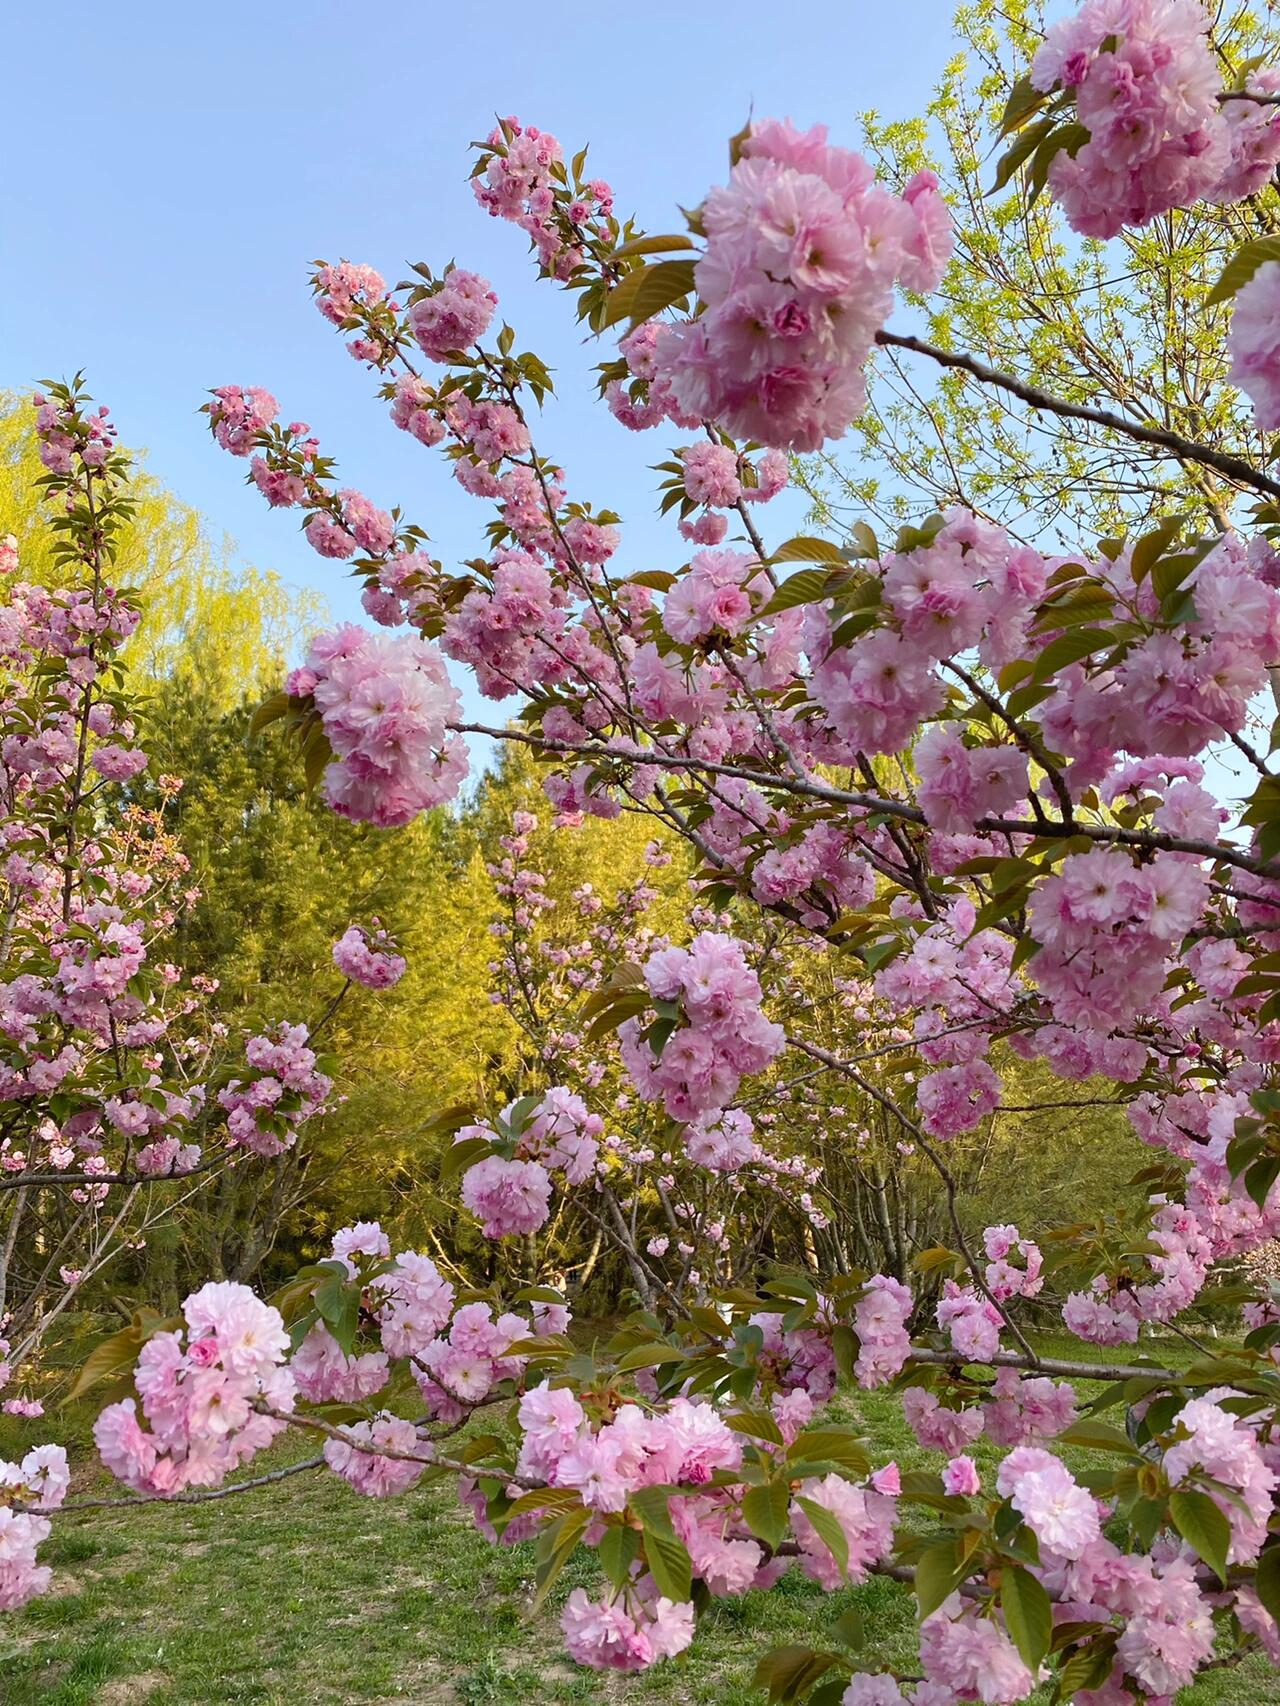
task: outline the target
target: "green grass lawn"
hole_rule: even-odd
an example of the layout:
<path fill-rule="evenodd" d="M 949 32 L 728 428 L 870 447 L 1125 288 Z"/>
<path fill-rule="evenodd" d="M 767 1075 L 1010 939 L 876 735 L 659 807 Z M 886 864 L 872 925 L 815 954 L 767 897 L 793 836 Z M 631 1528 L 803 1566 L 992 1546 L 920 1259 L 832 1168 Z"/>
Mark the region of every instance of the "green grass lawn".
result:
<path fill-rule="evenodd" d="M 508 1702 L 641 1702 L 648 1706 L 757 1706 L 763 1697 L 749 1685 L 755 1658 L 769 1646 L 797 1640 L 822 1646 L 829 1626 L 851 1603 L 861 1607 L 869 1641 L 866 1662 L 909 1662 L 915 1640 L 911 1600 L 905 1588 L 881 1578 L 828 1597 L 793 1571 L 773 1592 L 718 1603 L 703 1621 L 691 1652 L 645 1677 L 597 1677 L 574 1668 L 560 1652 L 557 1607 L 571 1587 L 599 1581 L 588 1553 L 571 1563 L 548 1610 L 531 1621 L 533 1547 L 493 1548 L 476 1533 L 444 1483 L 385 1502 L 366 1500 L 325 1472 L 208 1505 L 89 1513 L 63 1520 L 42 1554 L 56 1569 L 51 1592 L 19 1614 L 0 1617 L 0 1700 L 7 1706 L 171 1706 L 199 1702 L 260 1702 L 270 1706 L 398 1700 L 478 1706 Z M 1280 1702 L 1280 1675 L 1255 1658 L 1236 1670 L 1216 1673 L 1180 1697 L 1181 1706 L 1263 1706 Z M 881 1394 L 849 1393 L 836 1403 L 873 1441 L 877 1457 L 895 1455 L 905 1467 L 926 1460 L 895 1418 L 896 1401 Z M 253 1467 L 277 1466 L 312 1449 L 290 1441 Z M 985 1473 L 997 1457 L 980 1446 L 977 1455 Z M 79 1493 L 97 1483 L 88 1470 L 76 1478 Z M 0 1456 L 20 1443 L 6 1432 Z"/>

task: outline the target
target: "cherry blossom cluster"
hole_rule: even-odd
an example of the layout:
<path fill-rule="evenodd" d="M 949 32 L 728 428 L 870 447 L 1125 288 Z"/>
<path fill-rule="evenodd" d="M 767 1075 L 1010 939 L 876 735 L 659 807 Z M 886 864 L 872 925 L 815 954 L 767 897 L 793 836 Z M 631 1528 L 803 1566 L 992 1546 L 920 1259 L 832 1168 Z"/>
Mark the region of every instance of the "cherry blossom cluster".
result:
<path fill-rule="evenodd" d="M 1076 14 L 1053 25 L 1031 64 L 1031 82 L 1040 92 L 1065 91 L 1088 138 L 1056 153 L 1049 174 L 1049 188 L 1075 230 L 1102 239 L 1200 201 L 1239 203 L 1262 188 L 1280 162 L 1280 116 L 1273 107 L 1238 99 L 1221 104 L 1222 72 L 1209 43 L 1210 19 L 1200 0 L 1091 0 Z M 1256 84 L 1260 93 L 1274 92 L 1269 78 Z"/>
<path fill-rule="evenodd" d="M 413 635 L 386 639 L 351 624 L 314 637 L 304 665 L 289 675 L 289 696 L 313 707 L 333 757 L 324 769 L 325 798 L 339 815 L 385 827 L 403 826 L 422 812 L 455 796 L 468 767 L 466 742 L 447 733 L 448 721 L 458 717 L 461 705 L 435 646 Z"/>
<path fill-rule="evenodd" d="M 333 1081 L 317 1068 L 317 1056 L 310 1044 L 306 1025 L 282 1023 L 271 1032 L 250 1037 L 245 1044 L 245 1065 L 250 1075 L 233 1078 L 218 1094 L 218 1102 L 227 1113 L 227 1131 L 230 1142 L 263 1158 L 273 1157 L 296 1144 L 299 1126 L 325 1108 Z"/>
<path fill-rule="evenodd" d="M 129 466 L 104 408 L 93 409 L 80 385 L 47 387 L 32 402 L 65 582 L 49 589 L 17 579 L 17 549 L 6 544 L 6 578 L 0 612 L 0 888 L 7 959 L 0 987 L 0 1239 L 7 1307 L 1 1386 L 17 1378 L 27 1390 L 5 1399 L 5 1413 L 34 1420 L 52 1375 L 39 1356 L 71 1293 L 109 1280 L 109 1267 L 167 1212 L 162 1191 L 130 1213 L 131 1187 L 179 1180 L 187 1197 L 247 1152 L 268 1156 L 295 1142 L 297 1127 L 323 1106 L 330 1087 L 302 1027 L 284 1027 L 248 1040 L 246 1066 L 228 1069 L 241 1044 L 212 1006 L 217 981 L 187 974 L 165 957 L 177 919 L 199 899 L 186 858 L 165 823 L 182 779 L 155 773 L 143 746 L 121 656 L 141 620 L 137 600 L 114 585 L 112 558 L 121 522 L 129 518 Z M 214 431 L 236 454 L 246 454 L 275 413 L 267 394 L 227 387 L 211 404 Z M 389 944 L 359 936 L 347 949 L 366 955 L 365 972 L 385 987 L 404 964 Z"/>
<path fill-rule="evenodd" d="M 760 1007 L 760 980 L 747 963 L 742 943 L 717 932 L 702 932 L 685 948 L 667 948 L 652 955 L 644 967 L 645 987 L 655 1003 L 658 1019 L 644 1028 L 638 1018 L 627 1020 L 619 1031 L 624 1061 L 642 1098 L 661 1101 L 672 1118 L 685 1121 L 724 1110 L 735 1098 L 742 1076 L 763 1071 L 780 1053 L 786 1040 L 780 1027 L 767 1019 Z"/>
<path fill-rule="evenodd" d="M 561 1174 L 566 1185 L 580 1185 L 593 1176 L 599 1154 L 598 1138 L 604 1126 L 600 1116 L 590 1112 L 581 1098 L 566 1088 L 557 1085 L 530 1106 L 513 1103 L 497 1118 L 496 1129 L 481 1125 L 462 1126 L 456 1141 L 490 1151 L 466 1169 L 460 1191 L 464 1205 L 481 1220 L 485 1237 L 494 1238 L 536 1231 L 548 1218 L 553 1170 Z"/>
<path fill-rule="evenodd" d="M 1269 260 L 1260 266 L 1235 297 L 1229 340 L 1231 357 L 1230 378 L 1252 400 L 1256 424 L 1262 431 L 1273 431 L 1280 426 L 1280 340 L 1276 333 L 1276 315 L 1280 297 L 1280 264 Z"/>
<path fill-rule="evenodd" d="M 130 1397 L 104 1408 L 94 1425 L 94 1438 L 104 1465 L 121 1481 L 140 1492 L 159 1493 L 220 1484 L 232 1469 L 254 1456 L 282 1432 L 286 1422 L 264 1410 L 290 1411 L 296 1400 L 295 1383 L 284 1362 L 289 1339 L 278 1311 L 258 1299 L 248 1287 L 230 1282 L 211 1282 L 187 1299 L 183 1307 L 185 1330 L 157 1332 L 141 1348 L 134 1377 L 146 1427 L 138 1414 L 139 1403 Z"/>
<path fill-rule="evenodd" d="M 70 1474 L 65 1450 L 59 1445 L 43 1445 L 30 1449 L 17 1464 L 0 1459 L 0 1610 L 16 1610 L 47 1589 L 52 1574 L 49 1566 L 37 1563 L 37 1548 L 51 1534 L 51 1523 L 42 1513 L 60 1507 L 70 1486 Z M 22 1509 L 13 1508 L 21 1500 Z"/>
<path fill-rule="evenodd" d="M 408 967 L 405 958 L 396 951 L 396 944 L 387 931 L 374 922 L 373 930 L 354 924 L 334 943 L 332 954 L 335 966 L 345 977 L 370 989 L 383 989 L 397 985 Z"/>
<path fill-rule="evenodd" d="M 770 501 L 785 489 L 789 480 L 789 463 L 783 451 L 766 449 L 755 462 L 739 452 L 735 444 L 702 440 L 679 450 L 677 461 L 659 466 L 671 476 L 664 489 L 680 498 L 680 534 L 686 539 L 701 546 L 718 546 L 727 535 L 729 522 L 723 511 Z M 616 417 L 633 430 L 640 430 L 662 416 L 661 404 L 655 400 L 642 406 L 634 402 L 618 380 L 607 380 L 606 393 Z M 661 387 L 655 379 L 649 388 L 652 399 L 661 397 Z M 646 322 L 640 331 L 657 331 L 656 322 Z M 639 332 L 624 340 L 630 348 Z"/>
<path fill-rule="evenodd" d="M 581 179 L 582 156 L 566 170 L 561 145 L 551 134 L 507 117 L 492 131 L 478 157 L 472 183 L 478 204 L 493 216 L 511 221 L 528 235 L 542 269 L 549 275 L 565 281 L 581 266 L 590 248 L 616 238 L 617 226 L 612 220 L 613 192 L 603 179 Z"/>
<path fill-rule="evenodd" d="M 920 292 L 936 287 L 952 248 L 950 217 L 931 172 L 917 173 L 900 197 L 876 184 L 871 166 L 857 154 L 828 144 L 824 126 L 803 133 L 777 122 L 752 126 L 727 187 L 711 191 L 700 211 L 708 242 L 694 275 L 705 312 L 688 323 L 661 331 L 654 350 L 655 371 L 684 415 L 717 421 L 732 434 L 782 449 L 813 450 L 842 432 L 865 406 L 864 368 L 876 335 L 891 311 L 895 283 Z"/>

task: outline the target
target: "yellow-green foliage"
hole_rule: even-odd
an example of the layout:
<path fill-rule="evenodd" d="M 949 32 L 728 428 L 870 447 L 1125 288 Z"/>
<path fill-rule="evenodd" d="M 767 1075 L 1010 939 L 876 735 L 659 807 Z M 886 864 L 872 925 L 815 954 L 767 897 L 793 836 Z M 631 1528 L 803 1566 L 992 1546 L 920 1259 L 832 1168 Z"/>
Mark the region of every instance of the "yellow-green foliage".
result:
<path fill-rule="evenodd" d="M 1228 255 L 1260 231 L 1280 229 L 1280 205 L 1274 188 L 1227 209 L 1199 203 L 1104 244 L 1076 238 L 1046 195 L 1032 207 L 1018 178 L 993 196 L 998 150 L 991 149 L 1010 86 L 1025 71 L 1052 10 L 1037 0 L 971 0 L 955 13 L 961 49 L 947 65 L 924 118 L 891 123 L 874 111 L 863 114 L 865 143 L 886 179 L 901 181 L 926 164 L 938 172 L 955 218 L 958 249 L 941 289 L 920 303 L 926 337 L 945 348 L 968 351 L 1067 400 L 1088 402 L 1266 462 L 1268 455 L 1241 394 L 1226 382 L 1228 305 L 1205 303 Z M 1037 414 L 1007 394 L 889 350 L 880 352 L 868 410 L 853 427 L 868 456 L 811 458 L 802 470 L 821 519 L 836 525 L 863 515 L 893 521 L 950 503 L 963 502 L 1020 534 L 1070 548 L 1182 506 L 1204 526 L 1221 526 L 1237 498 L 1210 470 L 1143 454 L 1107 430 Z M 1260 51 L 1273 61 L 1278 43 L 1272 8 L 1221 8 L 1214 39 L 1232 70 Z"/>

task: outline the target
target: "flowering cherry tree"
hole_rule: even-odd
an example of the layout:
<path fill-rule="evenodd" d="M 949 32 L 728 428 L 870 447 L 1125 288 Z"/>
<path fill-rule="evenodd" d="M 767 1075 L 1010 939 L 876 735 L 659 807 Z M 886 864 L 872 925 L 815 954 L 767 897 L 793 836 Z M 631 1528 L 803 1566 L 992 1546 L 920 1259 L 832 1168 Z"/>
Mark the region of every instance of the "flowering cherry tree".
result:
<path fill-rule="evenodd" d="M 547 134 L 507 118 L 478 150 L 472 177 L 479 206 L 519 227 L 594 334 L 626 328 L 599 373 L 603 403 L 624 429 L 666 432 L 661 505 L 680 529 L 670 568 L 622 571 L 619 517 L 584 500 L 535 433 L 551 376 L 498 317 L 495 291 L 472 271 L 419 266 L 394 290 L 368 264 L 320 266 L 315 301 L 371 375 L 395 427 L 442 455 L 463 489 L 491 507 L 483 556 L 451 572 L 418 524 L 339 483 L 314 434 L 262 390 L 224 385 L 206 406 L 214 435 L 274 507 L 294 509 L 318 554 L 352 564 L 374 624 L 322 633 L 263 717 L 283 717 L 334 810 L 391 829 L 457 794 L 474 732 L 534 749 L 557 823 L 639 812 L 692 849 L 700 895 L 686 932 L 657 938 L 624 899 L 595 956 L 559 966 L 582 1007 L 550 1037 L 530 979 L 528 929 L 542 902 L 517 821 L 500 872 L 513 910 L 497 968 L 500 999 L 523 1005 L 546 1077 L 508 1105 L 457 1116 L 446 1171 L 489 1239 L 534 1235 L 567 1203 L 625 1255 L 642 1307 L 591 1351 L 574 1340 L 562 1297 L 539 1283 L 476 1295 L 370 1222 L 347 1228 L 269 1304 L 238 1284 L 209 1283 L 140 1348 L 131 1393 L 104 1408 L 94 1430 L 103 1463 L 139 1498 L 200 1498 L 291 1428 L 317 1436 L 318 1453 L 238 1485 L 328 1467 L 371 1497 L 448 1475 L 495 1544 L 536 1538 L 539 1604 L 579 1545 L 597 1554 L 601 1586 L 569 1594 L 561 1624 L 570 1656 L 597 1669 L 641 1670 L 688 1647 L 701 1606 L 801 1571 L 826 1590 L 888 1572 L 916 1596 L 920 1670 L 868 1673 L 852 1639 L 764 1654 L 757 1674 L 774 1699 L 867 1706 L 1022 1701 L 1043 1681 L 1057 1700 L 1166 1702 L 1204 1667 L 1258 1650 L 1280 1663 L 1278 1299 L 1245 1289 L 1240 1344 L 1214 1355 L 1183 1320 L 1214 1278 L 1280 1234 L 1280 780 L 1253 723 L 1280 653 L 1280 481 L 1243 455 L 1074 401 L 887 328 L 896 293 L 935 290 L 951 254 L 951 215 L 927 171 L 894 194 L 858 155 L 781 121 L 752 124 L 682 234 L 649 235 L 616 214 L 613 191 Z M 836 439 L 859 410 L 876 345 L 904 347 L 1037 410 L 1088 420 L 1212 472 L 1249 505 L 1247 526 L 1200 537 L 1184 516 L 1052 556 L 959 508 L 881 540 L 862 522 L 844 539 L 765 540 L 763 509 L 788 481 L 788 457 Z M 1280 156 L 1272 73 L 1250 66 L 1229 86 L 1196 0 L 1095 0 L 1053 30 L 1009 100 L 1002 176 L 1056 197 L 1082 235 L 1101 238 L 1202 198 L 1230 204 L 1261 195 Z M 903 1275 L 850 1267 L 788 1275 L 729 1227 L 743 1168 L 784 1176 L 750 1111 L 780 1075 L 798 1069 L 871 1105 L 935 1179 L 946 1237 L 914 1263 L 941 1288 L 928 1304 Z M 1060 1228 L 966 1225 L 948 1147 L 1000 1107 L 1011 1057 L 1068 1082 L 1107 1081 L 1151 1155 L 1144 1214 Z M 1280 393 L 1280 239 L 1265 234 L 1230 259 L 1217 293 L 1236 298 L 1232 370 L 1269 429 Z M 4 1471 L 0 1595 L 18 1604 L 44 1585 L 36 1550 L 68 1488 L 64 1460 L 49 1447 Z M 907 1422 L 941 1467 L 904 1473 L 821 1414 L 839 1379 L 899 1391 Z M 783 991 L 769 963 L 777 938 L 867 992 L 839 1018 Z M 1027 1328 L 1029 1300 L 1054 1302 L 1080 1354 L 1048 1358 Z M 514 713 L 510 722 L 465 723 L 450 664 Z M 1224 747 L 1249 766 L 1251 794 L 1233 811 L 1215 796 L 1212 766 Z M 347 975 L 386 979 L 389 950 L 368 936 L 339 945 Z M 254 1069 L 288 1082 L 302 1038 L 261 1038 Z M 234 1135 L 248 1138 L 255 1080 L 226 1088 Z M 1007 1453 L 985 1485 L 970 1450 L 982 1434 Z M 1193 1361 L 1161 1355 L 1156 1328 L 1192 1339 Z M 1096 1448 L 1095 1467 L 1073 1474 L 1061 1447 Z M 1133 1346 L 1129 1361 L 1101 1360 L 1092 1346 Z"/>
<path fill-rule="evenodd" d="M 106 409 L 94 409 L 78 384 L 49 387 L 35 399 L 37 435 L 62 585 L 35 585 L 22 581 L 18 542 L 7 538 L 0 549 L 0 797 L 3 801 L 0 919 L 5 961 L 0 990 L 0 1386 L 4 1413 L 38 1419 L 53 1376 L 41 1361 L 48 1339 L 138 1255 L 156 1223 L 173 1217 L 225 1168 L 284 1153 L 332 1090 L 304 1025 L 286 1025 L 247 1039 L 235 1038 L 213 1003 L 217 983 L 184 973 L 168 958 L 177 921 L 197 896 L 188 862 L 166 825 L 166 809 L 182 786 L 177 777 L 149 774 L 150 760 L 139 739 L 124 650 L 140 616 L 136 597 L 112 577 L 117 535 L 132 513 L 128 466 Z M 385 988 L 400 977 L 405 963 L 381 937 L 354 925 L 334 948 L 340 1000 L 352 982 Z M 94 1371 L 128 1365 L 160 1318 L 144 1308 L 95 1360 Z"/>

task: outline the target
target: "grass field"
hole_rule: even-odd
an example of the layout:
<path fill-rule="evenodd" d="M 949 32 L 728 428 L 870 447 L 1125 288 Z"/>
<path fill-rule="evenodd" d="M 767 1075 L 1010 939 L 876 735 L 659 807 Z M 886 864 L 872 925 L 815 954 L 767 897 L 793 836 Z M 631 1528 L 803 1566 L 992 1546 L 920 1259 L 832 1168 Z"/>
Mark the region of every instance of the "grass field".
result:
<path fill-rule="evenodd" d="M 692 1652 L 644 1677 L 597 1677 L 578 1671 L 561 1654 L 556 1617 L 564 1593 L 599 1580 L 587 1553 L 571 1563 L 550 1609 L 531 1622 L 532 1547 L 492 1548 L 476 1533 L 444 1484 L 386 1502 L 365 1500 L 327 1473 L 306 1476 L 210 1505 L 86 1513 L 59 1523 L 43 1554 L 56 1568 L 51 1593 L 0 1624 L 0 1700 L 7 1706 L 185 1706 L 198 1702 L 301 1706 L 393 1700 L 487 1706 L 503 1703 L 643 1702 L 645 1706 L 745 1706 L 763 1699 L 749 1684 L 756 1655 L 789 1640 L 823 1645 L 826 1630 L 850 1603 L 861 1607 L 869 1639 L 865 1662 L 909 1662 L 915 1635 L 906 1588 L 880 1578 L 828 1597 L 793 1571 L 774 1592 L 717 1604 L 702 1622 Z M 1216 1672 L 1180 1697 L 1180 1706 L 1280 1706 L 1280 1675 L 1255 1658 L 1234 1671 Z M 836 1403 L 873 1441 L 878 1456 L 894 1454 L 905 1467 L 926 1460 L 895 1418 L 896 1402 L 882 1395 L 852 1393 Z M 277 1466 L 312 1449 L 289 1442 L 253 1468 Z M 95 1477 L 86 1469 L 75 1490 L 87 1492 Z M 19 1441 L 0 1436 L 0 1456 Z"/>

